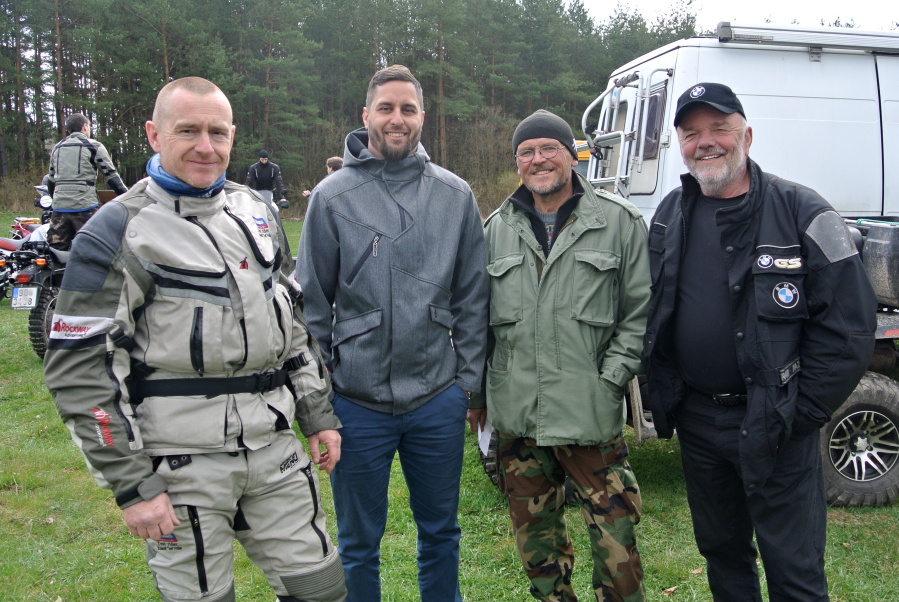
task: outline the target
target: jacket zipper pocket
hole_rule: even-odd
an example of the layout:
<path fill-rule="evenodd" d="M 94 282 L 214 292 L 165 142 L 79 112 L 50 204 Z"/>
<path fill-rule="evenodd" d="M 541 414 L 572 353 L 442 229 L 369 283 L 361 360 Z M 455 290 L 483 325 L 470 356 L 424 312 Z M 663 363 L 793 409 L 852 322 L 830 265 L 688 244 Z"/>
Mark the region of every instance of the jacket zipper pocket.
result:
<path fill-rule="evenodd" d="M 192 366 L 197 373 L 202 377 L 204 373 L 204 366 L 202 332 L 203 324 L 203 307 L 195 307 L 192 326 L 190 334 L 190 357 Z"/>
<path fill-rule="evenodd" d="M 316 523 L 319 512 L 319 497 L 314 478 L 310 462 L 302 470 L 308 479 L 313 505 L 313 514 L 310 520 L 310 525 L 313 530 L 319 537 L 322 547 L 322 552 L 323 556 L 327 556 L 328 552 L 327 539 L 325 535 L 320 529 Z"/>
<path fill-rule="evenodd" d="M 365 253 L 361 256 L 353 268 L 346 281 L 347 286 L 353 282 L 369 256 L 374 257 L 378 257 L 378 246 L 381 235 L 377 233 L 374 237 L 371 244 L 371 253 L 366 249 Z"/>
<path fill-rule="evenodd" d="M 131 422 L 125 415 L 119 403 L 121 400 L 121 383 L 116 376 L 113 370 L 114 356 L 114 352 L 107 352 L 105 359 L 105 371 L 115 390 L 115 397 L 113 405 L 123 427 L 127 434 L 127 438 L 129 442 L 135 442 L 135 437 Z"/>
<path fill-rule="evenodd" d="M 186 506 L 191 529 L 193 534 L 196 551 L 196 557 L 195 557 L 197 573 L 198 583 L 199 588 L 205 596 L 208 592 L 207 573 L 205 567 L 205 545 L 201 528 L 198 510 L 195 506 Z"/>

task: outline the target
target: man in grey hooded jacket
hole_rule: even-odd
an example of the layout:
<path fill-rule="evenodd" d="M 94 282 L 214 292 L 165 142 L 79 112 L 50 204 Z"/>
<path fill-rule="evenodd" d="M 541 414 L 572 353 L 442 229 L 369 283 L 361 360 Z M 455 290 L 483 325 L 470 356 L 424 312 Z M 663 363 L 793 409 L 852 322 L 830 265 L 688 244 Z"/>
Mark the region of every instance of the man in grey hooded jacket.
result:
<path fill-rule="evenodd" d="M 461 600 L 458 583 L 459 539 L 457 516 L 466 412 L 470 393 L 480 391 L 486 344 L 488 301 L 485 243 L 476 202 L 467 183 L 431 162 L 419 142 L 424 118 L 421 86 L 407 68 L 396 65 L 377 72 L 371 81 L 362 118 L 366 127 L 347 135 L 343 169 L 323 180 L 312 193 L 300 243 L 297 276 L 305 296 L 305 314 L 331 371 L 336 396 L 332 404 L 342 423 L 342 457 L 332 477 L 340 550 L 351 600 L 380 600 L 379 549 L 387 518 L 387 489 L 392 458 L 399 453 L 418 530 L 418 562 L 421 599 L 436 602 Z"/>

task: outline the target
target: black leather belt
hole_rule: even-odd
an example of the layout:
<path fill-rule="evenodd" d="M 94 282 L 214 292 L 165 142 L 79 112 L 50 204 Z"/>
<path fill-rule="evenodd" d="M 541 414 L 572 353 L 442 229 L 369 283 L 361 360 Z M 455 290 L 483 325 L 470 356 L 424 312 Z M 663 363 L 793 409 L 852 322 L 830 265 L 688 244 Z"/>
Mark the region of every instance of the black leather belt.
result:
<path fill-rule="evenodd" d="M 730 407 L 738 406 L 747 404 L 747 394 L 715 394 L 711 396 L 712 400 L 719 406 Z"/>

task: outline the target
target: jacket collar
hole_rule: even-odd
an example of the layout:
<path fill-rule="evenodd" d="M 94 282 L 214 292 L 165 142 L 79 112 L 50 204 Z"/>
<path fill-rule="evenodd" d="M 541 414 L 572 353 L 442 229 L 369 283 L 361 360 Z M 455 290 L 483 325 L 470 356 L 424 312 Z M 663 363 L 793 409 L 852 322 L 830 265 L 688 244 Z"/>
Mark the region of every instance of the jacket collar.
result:
<path fill-rule="evenodd" d="M 750 177 L 750 186 L 743 200 L 738 205 L 718 210 L 717 215 L 718 224 L 728 224 L 747 219 L 758 211 L 761 207 L 762 191 L 766 181 L 765 175 L 758 164 L 751 159 L 747 157 L 747 165 Z M 696 200 L 702 193 L 698 181 L 689 173 L 681 174 L 682 190 L 682 212 L 687 216 L 691 213 Z"/>
<path fill-rule="evenodd" d="M 344 167 L 355 167 L 363 170 L 374 177 L 387 181 L 408 181 L 417 179 L 421 177 L 430 158 L 420 142 L 416 151 L 399 161 L 387 161 L 372 154 L 368 149 L 369 136 L 366 128 L 360 128 L 350 133 L 346 139 L 344 157 Z"/>
<path fill-rule="evenodd" d="M 217 195 L 207 198 L 184 196 L 172 196 L 164 190 L 150 178 L 146 178 L 147 182 L 147 194 L 161 206 L 183 217 L 203 217 L 220 212 L 225 205 L 226 196 L 224 187 Z"/>
<path fill-rule="evenodd" d="M 550 260 L 562 252 L 582 235 L 587 230 L 605 227 L 607 222 L 597 194 L 577 172 L 573 172 L 573 195 L 560 207 L 559 214 L 567 209 L 564 228 L 566 235 L 562 238 L 557 238 L 551 249 Z M 544 227 L 534 208 L 533 196 L 527 188 L 522 185 L 510 196 L 497 211 L 501 219 L 520 234 L 536 252 L 538 242 L 534 234 L 535 226 L 532 224 L 538 223 L 537 231 Z M 523 228 L 522 222 L 527 222 L 530 228 Z M 557 237 L 561 234 L 561 229 L 555 233 Z"/>

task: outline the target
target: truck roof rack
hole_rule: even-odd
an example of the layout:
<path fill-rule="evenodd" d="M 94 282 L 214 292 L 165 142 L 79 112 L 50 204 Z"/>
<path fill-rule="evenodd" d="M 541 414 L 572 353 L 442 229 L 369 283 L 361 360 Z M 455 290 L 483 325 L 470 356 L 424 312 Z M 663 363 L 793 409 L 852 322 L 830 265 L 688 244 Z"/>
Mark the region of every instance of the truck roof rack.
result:
<path fill-rule="evenodd" d="M 716 33 L 720 42 L 725 43 L 729 42 L 750 44 L 792 46 L 820 49 L 827 48 L 857 50 L 873 52 L 899 53 L 899 33 L 862 31 L 853 29 L 780 27 L 768 24 L 760 25 L 742 25 L 729 22 L 719 22 Z"/>

